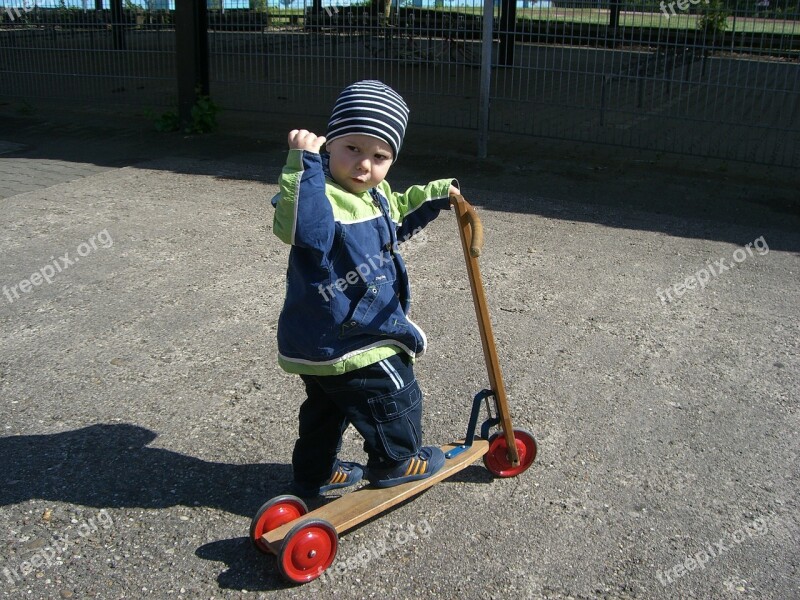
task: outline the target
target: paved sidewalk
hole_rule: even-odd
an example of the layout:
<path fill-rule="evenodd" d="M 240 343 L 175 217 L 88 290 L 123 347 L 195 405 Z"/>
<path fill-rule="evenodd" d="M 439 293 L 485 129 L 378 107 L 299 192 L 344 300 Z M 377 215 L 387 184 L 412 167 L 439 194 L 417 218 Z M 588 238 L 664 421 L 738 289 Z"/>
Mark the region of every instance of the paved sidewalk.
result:
<path fill-rule="evenodd" d="M 800 596 L 798 508 L 798 393 L 800 389 L 800 207 L 793 181 L 734 166 L 723 169 L 653 157 L 594 154 L 509 142 L 509 155 L 478 163 L 454 142 L 446 153 L 422 132 L 408 143 L 390 179 L 396 188 L 435 176 L 455 175 L 478 208 L 487 231 L 481 264 L 515 425 L 532 431 L 541 445 L 538 461 L 517 479 L 493 479 L 480 463 L 341 538 L 337 561 L 327 577 L 300 588 L 283 583 L 271 558 L 254 551 L 246 537 L 251 517 L 265 500 L 286 490 L 302 385 L 276 365 L 275 325 L 282 298 L 287 249 L 272 233 L 270 199 L 283 159 L 283 133 L 197 137 L 162 136 L 136 126 L 0 118 L 3 229 L 0 238 L 0 416 L 0 598 L 491 598 L 790 598 Z M 453 216 L 445 213 L 405 250 L 414 289 L 414 319 L 426 330 L 431 346 L 416 368 L 425 397 L 425 443 L 447 442 L 463 434 L 473 394 L 488 385 Z M 342 454 L 363 460 L 358 436 L 350 431 Z"/>
<path fill-rule="evenodd" d="M 109 170 L 109 167 L 98 167 L 89 163 L 79 163 L 42 159 L 24 162 L 20 159 L 0 158 L 0 199 L 31 191 L 45 188 Z"/>

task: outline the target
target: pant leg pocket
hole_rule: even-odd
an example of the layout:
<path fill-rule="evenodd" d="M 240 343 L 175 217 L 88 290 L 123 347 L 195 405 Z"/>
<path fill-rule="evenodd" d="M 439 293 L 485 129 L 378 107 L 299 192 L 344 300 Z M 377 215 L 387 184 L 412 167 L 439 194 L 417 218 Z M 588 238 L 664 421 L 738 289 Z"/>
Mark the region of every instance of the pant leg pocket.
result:
<path fill-rule="evenodd" d="M 369 406 L 385 454 L 393 461 L 405 460 L 417 454 L 421 441 L 422 393 L 415 379 L 409 384 L 401 389 L 389 394 L 377 397 L 369 400 Z"/>

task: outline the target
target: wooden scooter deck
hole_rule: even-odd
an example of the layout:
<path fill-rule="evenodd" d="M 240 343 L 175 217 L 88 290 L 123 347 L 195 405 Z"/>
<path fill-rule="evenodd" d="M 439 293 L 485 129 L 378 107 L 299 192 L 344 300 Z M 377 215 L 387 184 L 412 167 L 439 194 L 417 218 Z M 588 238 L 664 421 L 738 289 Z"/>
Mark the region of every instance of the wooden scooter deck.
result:
<path fill-rule="evenodd" d="M 261 539 L 274 555 L 279 553 L 285 537 L 293 527 L 306 520 L 315 519 L 322 519 L 330 523 L 340 534 L 404 501 L 416 495 L 460 471 L 488 452 L 488 441 L 481 439 L 475 439 L 470 447 L 451 459 L 447 459 L 444 466 L 432 476 L 422 480 L 414 481 L 388 488 L 363 487 L 357 490 L 347 493 L 341 497 L 301 517 L 264 534 Z M 446 453 L 459 446 L 460 443 L 444 445 L 441 450 Z"/>

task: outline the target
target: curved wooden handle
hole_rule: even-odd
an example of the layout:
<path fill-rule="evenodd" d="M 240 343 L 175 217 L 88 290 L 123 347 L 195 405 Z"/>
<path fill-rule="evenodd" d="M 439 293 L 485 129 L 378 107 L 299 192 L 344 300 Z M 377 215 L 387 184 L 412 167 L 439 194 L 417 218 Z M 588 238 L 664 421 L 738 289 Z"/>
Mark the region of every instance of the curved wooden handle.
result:
<path fill-rule="evenodd" d="M 482 223 L 475 210 L 463 196 L 459 195 L 453 195 L 450 197 L 451 205 L 463 207 L 463 210 L 459 211 L 459 215 L 463 215 L 470 227 L 471 233 L 469 245 L 470 253 L 472 257 L 479 257 L 481 253 L 484 243 L 484 235 Z"/>

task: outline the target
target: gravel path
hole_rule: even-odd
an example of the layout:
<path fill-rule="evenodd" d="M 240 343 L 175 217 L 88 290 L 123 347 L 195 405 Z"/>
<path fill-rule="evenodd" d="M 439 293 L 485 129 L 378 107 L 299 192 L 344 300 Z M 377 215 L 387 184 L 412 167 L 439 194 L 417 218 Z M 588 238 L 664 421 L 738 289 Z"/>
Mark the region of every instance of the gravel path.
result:
<path fill-rule="evenodd" d="M 392 182 L 397 188 L 437 172 L 460 177 L 466 197 L 478 205 L 487 234 L 481 263 L 515 424 L 536 434 L 541 454 L 530 470 L 515 479 L 492 479 L 480 463 L 341 538 L 337 562 L 324 578 L 302 587 L 286 586 L 269 558 L 255 552 L 246 537 L 251 517 L 263 502 L 286 488 L 302 385 L 276 366 L 275 324 L 281 303 L 287 250 L 272 233 L 270 198 L 283 156 L 279 146 L 243 138 L 157 142 L 148 134 L 113 136 L 6 119 L 0 127 L 4 169 L 35 170 L 52 160 L 86 165 L 27 190 L 3 192 L 0 248 L 0 407 L 3 429 L 0 439 L 0 596 L 12 598 L 454 598 L 798 598 L 798 391 L 800 387 L 800 233 L 796 186 L 750 174 L 679 170 L 664 162 L 600 157 L 581 163 L 543 153 L 537 161 L 475 164 L 457 151 L 439 161 L 423 142 L 398 164 Z M 487 384 L 454 218 L 446 213 L 406 250 L 415 298 L 415 319 L 427 332 L 431 348 L 416 370 L 426 397 L 426 442 L 443 443 L 463 435 L 472 396 Z M 364 458 L 356 433 L 349 432 L 343 454 Z"/>

